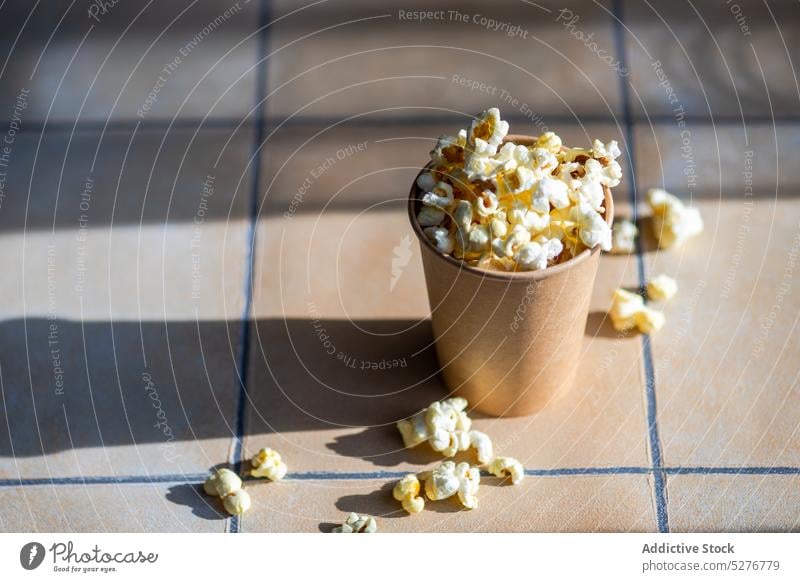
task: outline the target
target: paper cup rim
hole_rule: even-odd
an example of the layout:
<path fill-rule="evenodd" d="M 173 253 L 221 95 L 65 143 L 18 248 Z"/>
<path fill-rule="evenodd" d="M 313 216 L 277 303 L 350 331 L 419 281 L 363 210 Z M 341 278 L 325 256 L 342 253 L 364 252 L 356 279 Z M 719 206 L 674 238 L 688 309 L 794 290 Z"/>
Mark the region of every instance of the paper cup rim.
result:
<path fill-rule="evenodd" d="M 428 162 L 418 173 L 412 183 L 408 200 L 408 216 L 417 237 L 422 245 L 445 264 L 478 277 L 508 281 L 513 280 L 536 281 L 543 280 L 573 268 L 588 260 L 593 255 L 601 251 L 599 245 L 585 250 L 564 262 L 541 270 L 525 271 L 498 271 L 474 267 L 455 257 L 438 252 L 429 241 L 416 217 L 416 206 L 420 199 L 416 195 L 419 189 L 416 183 L 418 177 L 432 166 L 432 162 Z M 604 185 L 604 218 L 608 225 L 612 226 L 614 213 L 613 200 L 610 188 Z M 512 134 L 507 136 L 503 142 L 512 141 L 521 145 L 528 145 L 523 142 L 532 143 L 536 138 L 532 136 Z"/>

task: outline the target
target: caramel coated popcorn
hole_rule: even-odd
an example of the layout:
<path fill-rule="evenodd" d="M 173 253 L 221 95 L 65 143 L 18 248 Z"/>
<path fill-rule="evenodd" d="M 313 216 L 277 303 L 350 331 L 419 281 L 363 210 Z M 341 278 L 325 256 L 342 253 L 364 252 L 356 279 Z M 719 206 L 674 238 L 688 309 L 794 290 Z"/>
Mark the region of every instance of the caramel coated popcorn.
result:
<path fill-rule="evenodd" d="M 565 148 L 560 137 L 551 131 L 541 135 L 532 147 L 505 141 L 509 127 L 495 107 L 485 111 L 455 136 L 442 136 L 431 153 L 432 167 L 417 179 L 422 204 L 417 218 L 431 244 L 440 252 L 465 261 L 472 266 L 495 270 L 518 271 L 540 270 L 568 260 L 588 248 L 600 247 L 604 250 L 612 249 L 612 232 L 605 216 L 605 187 L 614 188 L 621 181 L 622 171 L 617 159 L 621 153 L 616 141 L 605 143 L 595 139 L 590 149 Z"/>

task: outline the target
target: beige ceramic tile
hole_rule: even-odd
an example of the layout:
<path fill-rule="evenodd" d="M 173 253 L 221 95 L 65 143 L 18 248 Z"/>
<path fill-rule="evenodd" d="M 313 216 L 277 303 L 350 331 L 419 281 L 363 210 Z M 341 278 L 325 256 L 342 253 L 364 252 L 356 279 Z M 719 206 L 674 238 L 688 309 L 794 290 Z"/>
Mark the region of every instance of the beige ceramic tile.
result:
<path fill-rule="evenodd" d="M 4 405 L 0 414 L 9 427 L 0 432 L 0 472 L 5 478 L 198 472 L 227 459 L 233 424 L 240 323 L 244 302 L 244 266 L 247 252 L 245 200 L 249 194 L 247 163 L 250 132 L 202 131 L 192 140 L 192 132 L 176 130 L 165 135 L 162 131 L 109 132 L 101 140 L 98 132 L 44 134 L 36 166 L 32 165 L 39 136 L 22 136 L 14 148 L 0 219 L 3 224 L 1 269 L 14 275 L 2 278 L 3 302 L 0 327 Z M 202 184 L 214 175 L 213 194 Z M 87 175 L 92 179 L 92 192 L 84 192 Z"/>
<path fill-rule="evenodd" d="M 88 320 L 127 319 L 233 319 L 241 317 L 245 258 L 247 253 L 247 200 L 250 194 L 250 173 L 247 167 L 251 144 L 251 132 L 216 129 L 194 132 L 188 130 L 88 133 L 46 132 L 40 142 L 38 134 L 20 136 L 12 152 L 0 212 L 2 246 L 9 251 L 0 255 L 0 268 L 17 276 L 3 278 L 0 288 L 7 299 L 0 308 L 0 317 L 51 316 Z"/>
<path fill-rule="evenodd" d="M 424 512 L 415 516 L 408 516 L 391 496 L 391 489 L 395 481 L 287 481 L 275 484 L 254 485 L 249 488 L 254 504 L 241 522 L 245 532 L 327 532 L 336 524 L 341 523 L 351 511 L 377 516 L 379 532 L 537 532 L 654 531 L 655 519 L 648 479 L 645 475 L 616 476 L 546 477 L 528 477 L 518 486 L 500 485 L 497 478 L 483 477 L 479 494 L 480 506 L 471 511 L 461 509 L 454 500 L 428 502 Z"/>
<path fill-rule="evenodd" d="M 9 532 L 224 532 L 225 520 L 212 501 L 202 494 L 199 486 L 159 484 L 138 485 L 36 486 L 0 488 L 0 531 Z"/>
<path fill-rule="evenodd" d="M 614 52 L 611 19 L 605 10 L 587 1 L 573 7 L 570 15 L 559 13 L 563 5 L 547 2 L 522 6 L 516 2 L 494 2 L 490 11 L 484 3 L 444 1 L 438 2 L 413 2 L 398 8 L 361 2 L 329 3 L 301 9 L 291 2 L 277 2 L 272 9 L 276 21 L 270 30 L 268 42 L 269 114 L 280 116 L 345 116 L 380 110 L 383 116 L 414 118 L 458 111 L 470 113 L 492 105 L 504 105 L 521 116 L 574 115 L 582 113 L 609 115 L 619 111 L 619 81 L 612 69 L 578 37 L 592 35 L 599 51 Z M 438 12 L 438 20 L 420 22 L 408 14 L 422 10 Z M 474 90 L 455 82 L 453 78 L 479 82 Z M 497 23 L 497 31 L 487 29 L 488 18 Z"/>
<path fill-rule="evenodd" d="M 257 40 L 254 35 L 258 21 L 258 2 L 231 1 L 217 3 L 199 3 L 183 0 L 165 5 L 131 3 L 119 3 L 93 19 L 87 11 L 90 5 L 60 5 L 47 10 L 27 4 L 5 7 L 1 29 L 3 62 L 8 57 L 0 90 L 0 119 L 10 119 L 16 95 L 23 89 L 29 90 L 28 107 L 24 114 L 25 122 L 46 119 L 71 123 L 77 118 L 83 121 L 128 120 L 170 120 L 176 115 L 195 117 L 238 117 L 248 113 L 253 105 Z"/>
<path fill-rule="evenodd" d="M 800 477 L 796 475 L 676 475 L 668 477 L 670 529 L 675 532 L 800 532 Z"/>
<path fill-rule="evenodd" d="M 674 108 L 682 106 L 687 113 L 699 115 L 760 116 L 796 114 L 798 101 L 797 85 L 792 60 L 798 49 L 796 34 L 799 14 L 787 4 L 767 5 L 755 2 L 728 3 L 723 7 L 702 3 L 644 3 L 629 1 L 624 3 L 627 29 L 625 40 L 630 62 L 632 84 L 635 89 L 631 104 L 640 115 L 664 114 L 671 115 Z M 674 90 L 673 102 L 668 101 L 667 84 Z"/>
<path fill-rule="evenodd" d="M 746 125 L 702 125 L 690 123 L 683 129 L 674 124 L 637 125 L 635 133 L 638 186 L 642 200 L 648 188 L 663 187 L 684 197 L 698 196 L 703 198 L 744 200 L 747 195 L 763 198 L 773 198 L 793 195 L 800 190 L 800 171 L 793 155 L 800 145 L 800 133 L 794 125 L 781 124 L 775 125 L 751 122 Z"/>
<path fill-rule="evenodd" d="M 168 322 L 158 321 L 102 323 L 33 318 L 0 322 L 0 371 L 2 375 L 0 421 L 0 479 L 197 473 L 226 460 L 234 431 L 235 401 L 237 393 L 236 366 L 240 329 L 238 323 L 199 321 Z"/>
<path fill-rule="evenodd" d="M 676 278 L 680 287 L 678 295 L 664 308 L 668 325 L 653 338 L 659 425 L 666 465 L 784 465 L 797 466 L 800 462 L 800 434 L 796 423 L 800 409 L 796 361 L 800 352 L 797 332 L 799 303 L 795 291 L 800 233 L 797 218 L 800 205 L 795 197 L 776 202 L 757 198 L 753 203 L 704 201 L 698 205 L 706 223 L 705 231 L 682 248 L 647 255 L 648 273 L 666 273 Z"/>

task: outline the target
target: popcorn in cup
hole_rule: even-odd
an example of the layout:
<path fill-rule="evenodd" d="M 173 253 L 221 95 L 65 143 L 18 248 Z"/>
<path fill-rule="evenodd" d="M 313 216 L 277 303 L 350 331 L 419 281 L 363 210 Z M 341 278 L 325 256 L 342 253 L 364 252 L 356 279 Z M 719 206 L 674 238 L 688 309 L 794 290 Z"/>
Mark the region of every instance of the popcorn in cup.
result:
<path fill-rule="evenodd" d="M 432 161 L 420 172 L 411 189 L 408 206 L 410 221 L 419 240 L 431 309 L 436 351 L 444 381 L 453 394 L 466 398 L 475 409 L 496 416 L 515 416 L 533 413 L 562 395 L 574 383 L 600 250 L 611 250 L 613 203 L 610 189 L 619 183 L 622 173 L 616 158 L 621 154 L 616 142 L 594 141 L 592 149 L 566 148 L 551 131 L 540 136 L 508 135 L 508 124 L 500 119 L 499 110 L 490 108 L 454 137 L 441 137 L 431 154 Z"/>

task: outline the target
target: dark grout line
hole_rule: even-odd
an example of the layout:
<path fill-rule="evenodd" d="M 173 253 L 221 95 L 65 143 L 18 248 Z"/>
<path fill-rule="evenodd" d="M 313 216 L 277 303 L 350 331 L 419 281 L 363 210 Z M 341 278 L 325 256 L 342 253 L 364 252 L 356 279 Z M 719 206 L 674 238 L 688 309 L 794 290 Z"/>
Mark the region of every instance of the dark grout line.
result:
<path fill-rule="evenodd" d="M 51 485 L 58 486 L 81 485 L 146 484 L 177 483 L 183 484 L 188 483 L 201 483 L 206 479 L 206 474 L 164 474 L 162 475 L 147 475 L 137 476 L 133 475 L 119 476 L 98 476 L 45 478 L 0 479 L 0 487 L 39 486 L 46 486 Z"/>
<path fill-rule="evenodd" d="M 657 419 L 657 409 L 655 385 L 655 376 L 651 340 L 648 334 L 642 334 L 642 352 L 645 377 L 645 386 L 649 444 L 651 451 L 656 512 L 659 532 L 668 533 L 669 529 L 666 484 L 666 474 L 663 468 L 662 454 Z M 633 119 L 628 86 L 624 77 L 619 76 L 620 94 L 623 107 L 627 155 L 627 164 L 631 183 L 630 197 L 632 220 L 638 224 L 638 200 Z M 623 32 L 624 13 L 621 0 L 612 0 L 614 41 L 618 59 L 622 67 L 628 69 L 628 61 Z M 643 287 L 646 282 L 645 268 L 641 237 L 636 238 L 636 252 L 639 283 Z"/>
<path fill-rule="evenodd" d="M 614 466 L 610 467 L 585 467 L 538 469 L 525 469 L 525 475 L 535 477 L 547 477 L 609 475 L 646 475 L 657 472 L 673 475 L 800 475 L 800 467 L 784 466 L 727 466 L 715 467 L 711 466 L 665 467 L 657 468 L 640 466 Z M 79 477 L 0 479 L 0 488 L 35 486 L 104 485 L 113 484 L 202 484 L 207 477 L 206 473 L 109 476 L 89 476 Z M 362 471 L 346 472 L 308 471 L 287 474 L 284 480 L 289 481 L 324 480 L 364 480 L 399 479 L 412 471 Z M 263 479 L 247 476 L 242 479 L 246 482 L 267 482 Z M 483 470 L 482 476 L 492 476 Z"/>
<path fill-rule="evenodd" d="M 525 469 L 525 475 L 534 476 L 568 476 L 591 475 L 641 474 L 648 474 L 652 472 L 652 469 L 648 467 L 624 466 L 618 467 L 596 467 L 574 468 L 538 469 Z"/>
<path fill-rule="evenodd" d="M 52 133 L 71 133 L 75 127 L 75 133 L 130 132 L 139 124 L 139 131 L 162 131 L 168 128 L 179 130 L 193 130 L 199 127 L 206 129 L 234 129 L 240 126 L 244 129 L 256 128 L 259 123 L 249 117 L 244 120 L 240 117 L 202 118 L 187 117 L 174 119 L 154 120 L 119 119 L 109 121 L 107 127 L 105 121 L 80 121 L 76 127 L 74 121 L 27 121 L 20 127 L 19 134 L 38 133 L 45 129 Z M 450 115 L 399 117 L 395 118 L 367 116 L 356 117 L 343 124 L 346 127 L 380 127 L 457 124 L 463 122 L 464 116 Z M 341 122 L 344 116 L 311 116 L 301 117 L 261 119 L 262 130 L 273 129 L 282 124 L 285 128 L 326 127 Z M 560 114 L 553 115 L 541 114 L 544 120 L 556 125 L 577 124 L 615 124 L 614 115 L 610 114 L 580 114 L 576 117 Z M 743 121 L 741 117 L 727 115 L 714 117 L 688 113 L 684 118 L 687 125 L 712 126 L 741 125 Z M 780 124 L 795 125 L 800 124 L 800 117 L 789 115 L 770 116 L 766 115 L 751 115 L 744 118 L 744 124 Z M 629 123 L 633 126 L 648 126 L 674 125 L 674 116 L 666 114 L 657 114 L 648 116 L 631 117 Z M 503 118 L 514 124 L 531 123 L 527 116 L 511 115 Z M 0 121 L 0 127 L 7 126 L 10 121 Z"/>
<path fill-rule="evenodd" d="M 241 332 L 241 351 L 239 361 L 239 390 L 236 405 L 236 433 L 233 444 L 232 462 L 235 472 L 241 474 L 243 459 L 243 443 L 248 395 L 248 375 L 251 328 L 251 313 L 253 298 L 255 252 L 257 230 L 257 220 L 261 174 L 261 147 L 264 137 L 266 123 L 264 115 L 266 92 L 267 65 L 265 56 L 267 52 L 267 27 L 269 23 L 269 13 L 268 0 L 260 0 L 259 27 L 257 50 L 258 63 L 256 72 L 255 111 L 256 124 L 252 150 L 253 162 L 252 180 L 249 205 L 249 222 L 247 240 L 248 245 L 244 279 L 245 291 L 245 301 Z M 232 516 L 229 521 L 228 533 L 237 533 L 241 531 L 241 516 Z"/>

